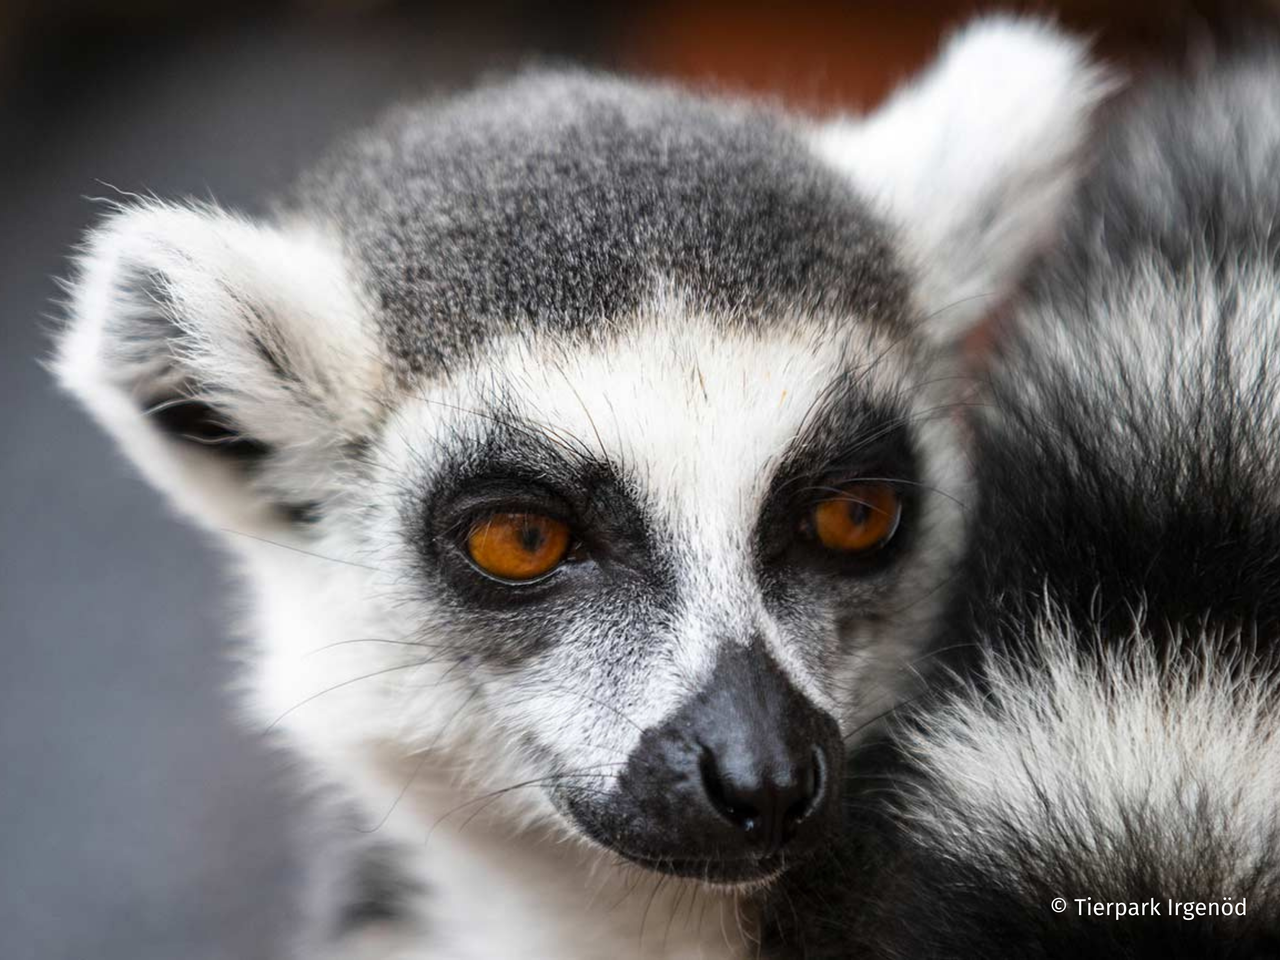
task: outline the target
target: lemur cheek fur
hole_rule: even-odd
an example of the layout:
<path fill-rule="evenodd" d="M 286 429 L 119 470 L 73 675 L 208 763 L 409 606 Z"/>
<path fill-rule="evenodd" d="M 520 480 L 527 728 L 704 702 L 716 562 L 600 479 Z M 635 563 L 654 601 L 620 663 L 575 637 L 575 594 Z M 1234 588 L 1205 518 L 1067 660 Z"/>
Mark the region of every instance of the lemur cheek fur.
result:
<path fill-rule="evenodd" d="M 989 18 L 950 39 L 937 64 L 871 116 L 822 120 L 602 74 L 533 71 L 447 99 L 398 110 L 322 157 L 263 221 L 204 206 L 146 202 L 113 213 L 89 236 L 72 283 L 71 320 L 59 344 L 58 373 L 158 488 L 235 553 L 252 599 L 244 696 L 251 717 L 296 752 L 299 767 L 349 805 L 369 844 L 348 868 L 356 911 L 407 955 L 590 957 L 749 956 L 754 901 L 741 899 L 828 842 L 838 821 L 844 750 L 913 684 L 911 662 L 941 603 L 959 550 L 968 478 L 952 408 L 967 399 L 953 349 L 990 299 L 1008 294 L 1070 189 L 1088 116 L 1105 88 L 1080 44 L 1039 22 Z M 366 930 L 358 922 L 319 924 L 325 949 L 343 955 Z"/>

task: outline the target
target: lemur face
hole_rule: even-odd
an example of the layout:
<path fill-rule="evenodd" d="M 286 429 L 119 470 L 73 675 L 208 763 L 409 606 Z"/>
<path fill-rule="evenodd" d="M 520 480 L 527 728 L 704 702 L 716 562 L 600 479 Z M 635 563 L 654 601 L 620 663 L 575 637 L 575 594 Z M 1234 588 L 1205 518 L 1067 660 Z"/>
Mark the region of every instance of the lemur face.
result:
<path fill-rule="evenodd" d="M 867 121 L 822 124 L 594 75 L 540 75 L 390 118 L 307 176 L 276 222 L 256 225 L 215 210 L 150 204 L 119 212 L 89 240 L 59 361 L 61 377 L 121 439 L 147 475 L 239 553 L 252 594 L 252 711 L 378 813 L 447 782 L 465 797 L 457 816 L 493 802 L 646 866 L 718 882 L 761 881 L 820 837 L 835 813 L 844 744 L 900 696 L 960 539 L 964 475 L 952 425 L 958 388 L 945 363 L 947 339 L 1006 290 L 1066 191 L 1083 120 L 1101 87 L 1077 48 L 1041 27 L 992 20 L 958 39 L 932 74 Z"/>
<path fill-rule="evenodd" d="M 845 735 L 868 710 L 886 710 L 957 535 L 955 457 L 941 424 L 948 408 L 921 383 L 927 364 L 888 322 L 838 326 L 805 320 L 757 329 L 668 301 L 597 343 L 568 346 L 561 337 L 496 341 L 481 363 L 485 376 L 444 377 L 404 401 L 368 459 L 371 483 L 394 494 L 368 516 L 377 542 L 397 544 L 386 565 L 409 583 L 407 635 L 433 644 L 432 656 L 494 726 L 538 764 L 507 776 L 510 782 L 542 777 L 546 799 L 587 835 L 638 861 L 735 880 L 767 870 L 781 850 L 815 838 L 833 807 Z M 404 647 L 395 657 L 422 659 L 422 651 Z"/>

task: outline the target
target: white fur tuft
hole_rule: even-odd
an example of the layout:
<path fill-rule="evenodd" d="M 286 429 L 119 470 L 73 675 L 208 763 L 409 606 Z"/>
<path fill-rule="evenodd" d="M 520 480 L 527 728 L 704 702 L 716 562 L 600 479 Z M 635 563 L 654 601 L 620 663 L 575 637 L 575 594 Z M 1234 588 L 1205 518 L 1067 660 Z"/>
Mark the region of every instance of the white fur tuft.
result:
<path fill-rule="evenodd" d="M 1077 635 L 1047 606 L 1028 643 L 1037 652 L 1027 663 L 990 655 L 982 689 L 974 683 L 899 736 L 921 772 L 901 799 L 905 819 L 916 838 L 950 859 L 995 866 L 1005 880 L 1034 882 L 1027 864 L 1073 862 L 1084 878 L 1131 862 L 1157 867 L 1170 894 L 1204 868 L 1207 855 L 1242 880 L 1273 861 L 1280 823 L 1273 800 L 1280 789 L 1280 733 L 1273 673 L 1248 660 L 1228 638 L 1208 636 L 1174 654 L 1158 654 L 1153 640 L 1139 631 L 1119 645 Z"/>

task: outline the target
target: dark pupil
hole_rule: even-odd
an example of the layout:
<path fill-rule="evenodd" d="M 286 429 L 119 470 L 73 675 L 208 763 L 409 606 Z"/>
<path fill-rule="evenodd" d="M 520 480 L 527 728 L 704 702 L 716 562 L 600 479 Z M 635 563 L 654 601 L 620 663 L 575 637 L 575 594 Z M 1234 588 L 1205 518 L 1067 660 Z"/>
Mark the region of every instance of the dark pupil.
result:
<path fill-rule="evenodd" d="M 545 533 L 539 525 L 524 523 L 521 527 L 519 536 L 521 548 L 528 553 L 537 553 L 545 541 Z"/>
<path fill-rule="evenodd" d="M 851 523 L 856 526 L 860 526 L 866 523 L 869 517 L 870 509 L 866 504 L 851 500 L 848 504 L 848 515 Z"/>

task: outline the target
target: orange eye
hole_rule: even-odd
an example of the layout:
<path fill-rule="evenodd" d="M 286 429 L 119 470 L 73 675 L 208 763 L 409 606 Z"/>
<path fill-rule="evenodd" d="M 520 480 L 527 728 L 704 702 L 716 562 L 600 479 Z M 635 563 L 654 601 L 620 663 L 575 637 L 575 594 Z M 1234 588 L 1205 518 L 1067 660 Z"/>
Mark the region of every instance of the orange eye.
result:
<path fill-rule="evenodd" d="M 812 513 L 813 530 L 822 545 L 830 550 L 846 553 L 862 553 L 878 548 L 891 539 L 897 529 L 901 514 L 901 500 L 895 489 L 889 484 L 871 481 L 849 483 L 841 488 L 838 495 L 817 504 Z"/>
<path fill-rule="evenodd" d="M 529 581 L 549 573 L 563 561 L 570 547 L 570 529 L 565 523 L 547 516 L 523 513 L 496 513 L 479 519 L 472 527 L 467 537 L 467 550 L 474 563 L 491 576 L 513 581 Z"/>

